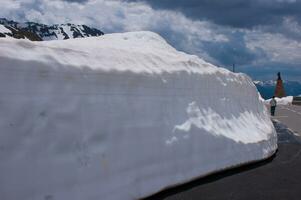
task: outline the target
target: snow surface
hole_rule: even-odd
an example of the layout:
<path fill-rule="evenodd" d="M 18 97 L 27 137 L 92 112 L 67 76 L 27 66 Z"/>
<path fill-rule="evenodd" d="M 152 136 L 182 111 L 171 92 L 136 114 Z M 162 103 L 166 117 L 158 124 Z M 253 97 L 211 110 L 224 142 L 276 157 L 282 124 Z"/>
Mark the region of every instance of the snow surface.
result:
<path fill-rule="evenodd" d="M 5 26 L 0 24 L 0 33 L 11 33 L 11 30 L 7 29 Z"/>
<path fill-rule="evenodd" d="M 293 101 L 293 96 L 289 96 L 281 98 L 275 97 L 275 99 L 277 103 L 277 105 L 291 105 Z M 272 100 L 270 99 L 266 100 L 265 99 L 265 104 L 269 105 L 269 102 Z"/>
<path fill-rule="evenodd" d="M 71 31 L 71 26 L 65 25 L 61 25 L 58 29 L 53 31 L 57 36 L 58 41 L 59 40 L 63 40 L 65 37 L 65 33 L 69 38 L 73 38 L 73 31 Z"/>
<path fill-rule="evenodd" d="M 258 92 L 259 101 L 262 101 L 260 102 L 265 103 L 266 100 L 261 96 L 260 92 Z M 256 84 L 256 83 L 255 82 L 255 84 Z"/>
<path fill-rule="evenodd" d="M 266 158 L 272 155 L 277 149 L 277 136 L 269 115 L 251 79 L 243 74 L 235 74 L 207 63 L 200 58 L 177 51 L 156 34 L 148 32 L 134 32 L 119 34 L 108 34 L 102 37 L 59 41 L 35 42 L 10 39 L 0 39 L 0 178 L 0 192 L 2 200 L 33 200 L 48 199 L 63 200 L 136 199 L 150 195 L 165 188 L 191 180 L 217 171 Z"/>

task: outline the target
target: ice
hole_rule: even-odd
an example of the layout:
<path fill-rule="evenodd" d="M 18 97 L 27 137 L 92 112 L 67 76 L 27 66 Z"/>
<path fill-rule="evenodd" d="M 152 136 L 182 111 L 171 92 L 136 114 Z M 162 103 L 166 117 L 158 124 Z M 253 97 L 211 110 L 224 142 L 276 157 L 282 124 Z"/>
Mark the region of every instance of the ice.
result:
<path fill-rule="evenodd" d="M 50 199 L 61 200 L 138 199 L 155 193 L 165 188 L 180 184 L 221 170 L 264 159 L 274 154 L 277 148 L 277 137 L 264 103 L 260 100 L 256 88 L 248 76 L 216 67 L 195 56 L 177 51 L 155 33 L 147 32 L 134 32 L 118 34 L 108 34 L 101 37 L 58 41 L 36 42 L 3 38 L 0 41 L 0 192 L 2 200 L 33 200 Z"/>

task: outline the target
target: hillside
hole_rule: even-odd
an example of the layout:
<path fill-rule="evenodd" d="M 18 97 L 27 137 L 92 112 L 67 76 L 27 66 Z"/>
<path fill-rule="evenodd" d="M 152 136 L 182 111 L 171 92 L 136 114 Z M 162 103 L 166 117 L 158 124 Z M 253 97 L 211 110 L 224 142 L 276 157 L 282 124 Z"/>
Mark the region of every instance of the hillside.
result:
<path fill-rule="evenodd" d="M 48 25 L 32 22 L 21 23 L 5 19 L 6 18 L 0 18 L 0 37 L 12 37 L 18 39 L 28 39 L 33 41 L 62 40 L 77 38 L 94 37 L 101 36 L 105 33 L 99 30 L 85 25 L 65 24 Z M 8 29 L 9 31 L 5 30 Z"/>

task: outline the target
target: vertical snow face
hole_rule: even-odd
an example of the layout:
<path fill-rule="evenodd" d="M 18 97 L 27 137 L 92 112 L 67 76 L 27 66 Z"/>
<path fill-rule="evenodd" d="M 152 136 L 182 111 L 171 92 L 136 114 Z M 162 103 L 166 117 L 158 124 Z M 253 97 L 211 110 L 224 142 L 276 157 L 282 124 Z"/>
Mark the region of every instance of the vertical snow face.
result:
<path fill-rule="evenodd" d="M 7 200 L 14 199 L 33 200 L 48 199 L 63 200 L 136 199 L 150 195 L 172 185 L 179 184 L 227 168 L 267 158 L 273 154 L 277 147 L 277 138 L 268 114 L 253 83 L 246 75 L 233 73 L 213 66 L 196 57 L 176 51 L 157 35 L 149 32 L 130 33 L 106 35 L 100 38 L 91 38 L 61 41 L 41 42 L 34 42 L 9 39 L 1 39 L 0 46 L 0 186 L 1 199 Z"/>

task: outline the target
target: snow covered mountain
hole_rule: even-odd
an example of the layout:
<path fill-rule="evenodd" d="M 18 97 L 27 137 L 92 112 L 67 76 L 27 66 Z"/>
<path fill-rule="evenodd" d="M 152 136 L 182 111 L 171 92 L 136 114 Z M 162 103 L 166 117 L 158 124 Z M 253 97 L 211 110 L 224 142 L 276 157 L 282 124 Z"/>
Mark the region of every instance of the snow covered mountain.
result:
<path fill-rule="evenodd" d="M 269 81 L 253 81 L 261 95 L 264 99 L 270 99 L 274 94 L 275 89 L 276 85 L 276 81 L 272 80 L 267 80 Z M 283 83 L 286 93 L 287 96 L 296 96 L 300 94 L 301 92 L 301 82 L 295 81 L 283 81 Z"/>
<path fill-rule="evenodd" d="M 15 27 L 0 24 L 0 38 L 7 37 L 12 37 L 18 39 L 28 39 L 32 41 L 42 41 L 42 40 L 39 36 L 34 33 L 24 30 L 26 29 L 17 28 L 13 28 Z"/>
<path fill-rule="evenodd" d="M 225 169 L 268 158 L 275 153 L 277 146 L 277 136 L 269 115 L 251 79 L 243 74 L 236 74 L 208 63 L 198 57 L 180 52 L 173 48 L 159 35 L 149 32 L 133 32 L 118 34 L 107 34 L 103 36 L 72 40 L 32 42 L 27 40 L 14 40 L 0 39 L 0 189 L 1 199 L 10 200 L 37 200 L 44 199 L 67 200 L 133 200 L 148 196 L 168 187 L 180 184 Z"/>
<path fill-rule="evenodd" d="M 48 25 L 36 23 L 32 22 L 20 23 L 13 21 L 8 20 L 4 18 L 0 18 L 0 37 L 13 37 L 18 39 L 22 38 L 26 38 L 30 40 L 37 41 L 45 40 L 43 41 L 52 40 L 64 40 L 74 38 L 80 38 L 96 36 L 100 36 L 104 34 L 103 32 L 97 29 L 89 27 L 85 25 L 65 24 Z"/>

